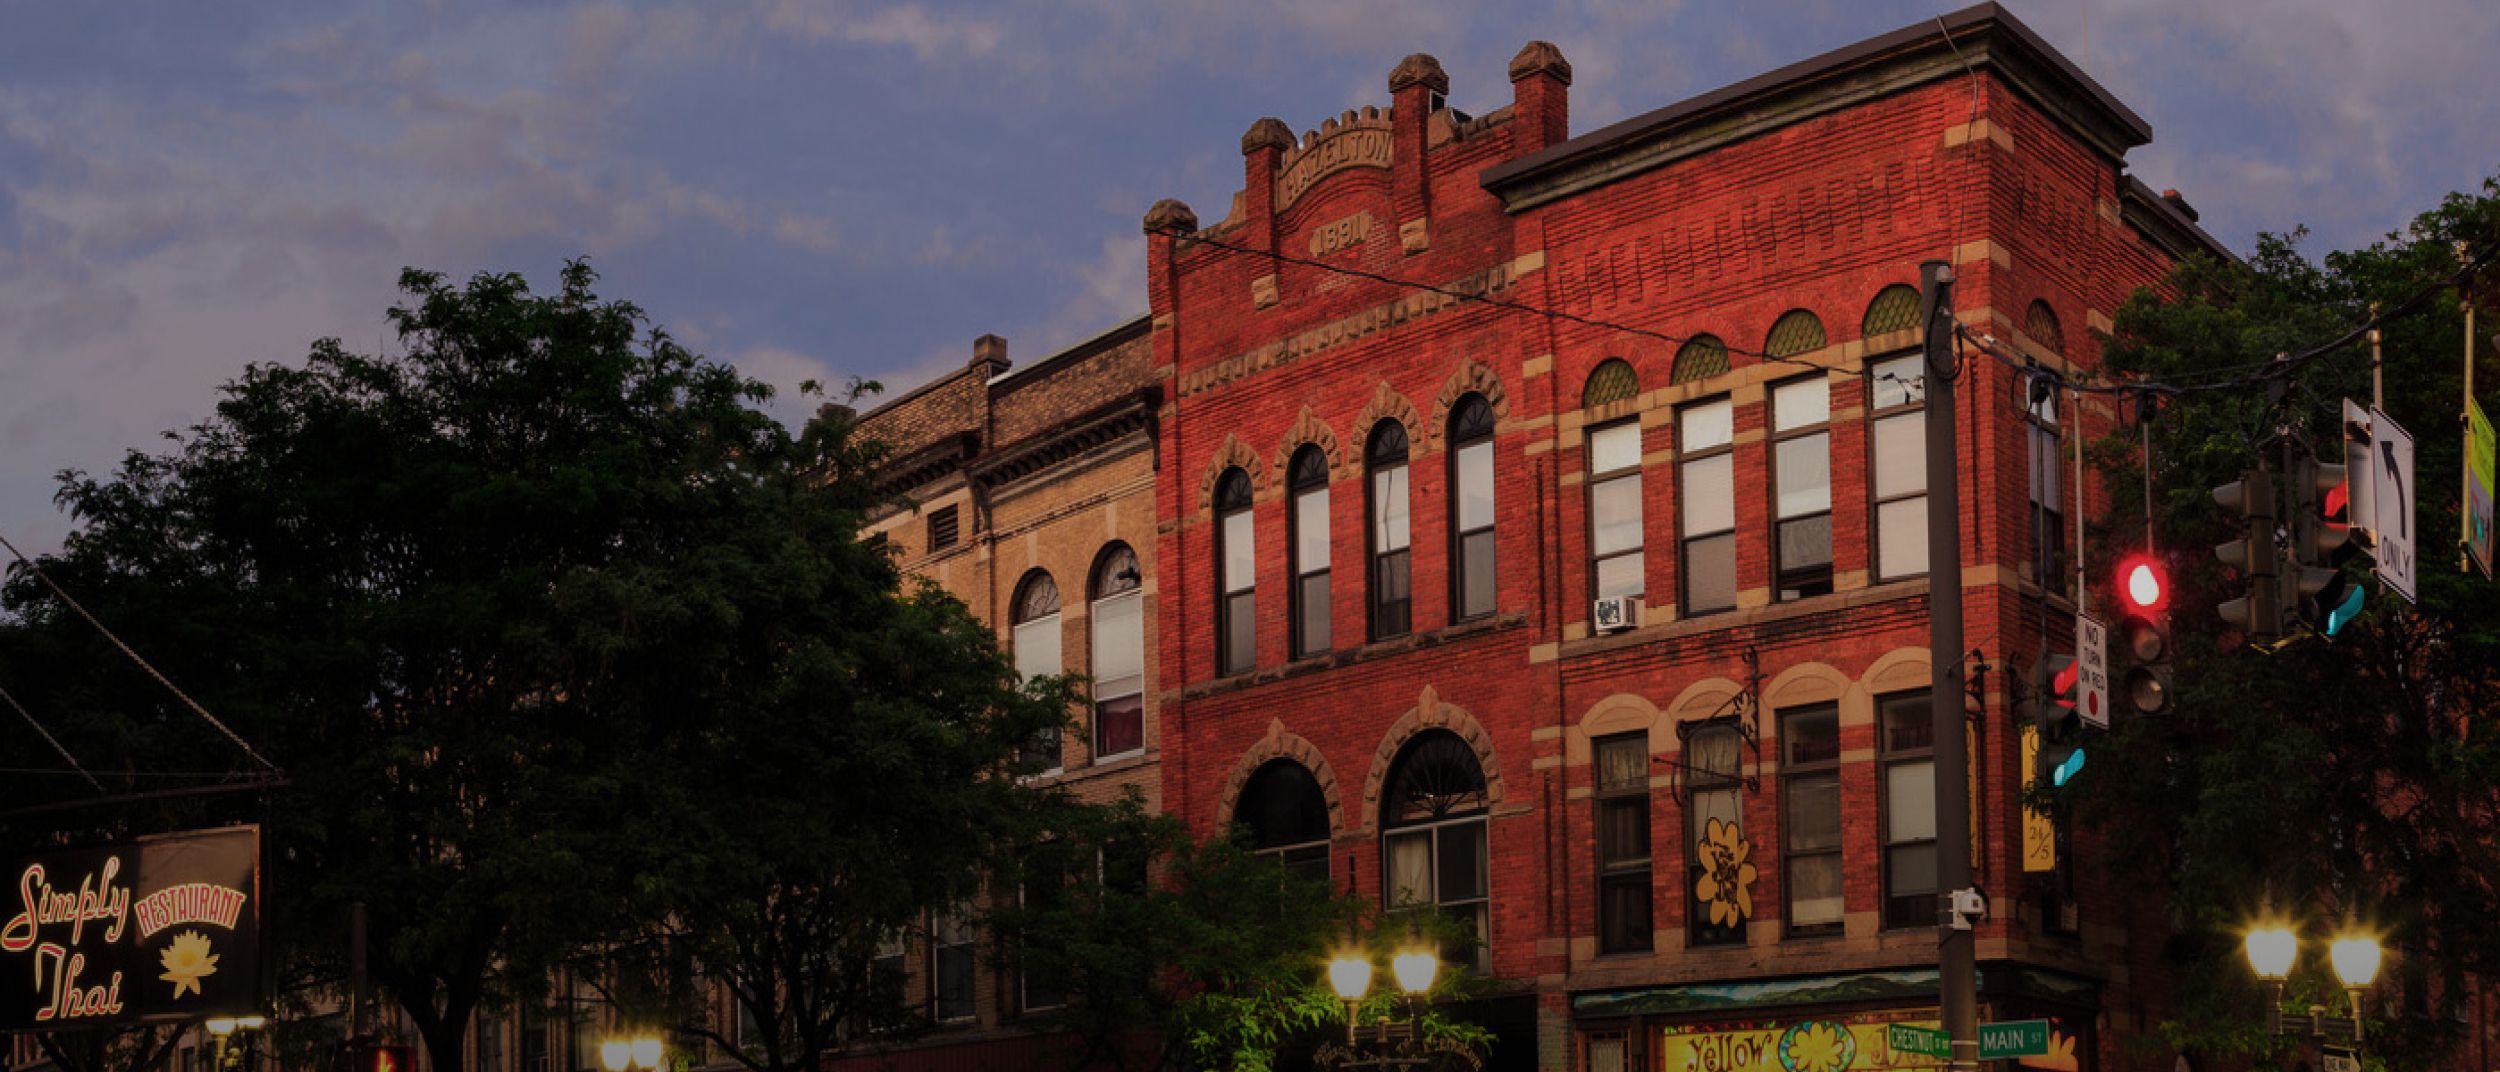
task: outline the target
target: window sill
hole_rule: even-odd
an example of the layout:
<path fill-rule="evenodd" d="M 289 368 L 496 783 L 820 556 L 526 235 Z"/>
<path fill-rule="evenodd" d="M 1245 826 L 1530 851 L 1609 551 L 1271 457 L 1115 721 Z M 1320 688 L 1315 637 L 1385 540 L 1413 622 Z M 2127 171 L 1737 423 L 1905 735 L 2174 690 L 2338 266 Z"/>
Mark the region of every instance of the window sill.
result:
<path fill-rule="evenodd" d="M 1527 613 L 1514 611 L 1465 620 L 1437 630 L 1422 631 L 1350 648 L 1337 649 L 1282 664 L 1224 676 L 1184 688 L 1179 695 L 1185 700 L 1245 689 L 1278 681 L 1475 638 L 1525 626 Z"/>

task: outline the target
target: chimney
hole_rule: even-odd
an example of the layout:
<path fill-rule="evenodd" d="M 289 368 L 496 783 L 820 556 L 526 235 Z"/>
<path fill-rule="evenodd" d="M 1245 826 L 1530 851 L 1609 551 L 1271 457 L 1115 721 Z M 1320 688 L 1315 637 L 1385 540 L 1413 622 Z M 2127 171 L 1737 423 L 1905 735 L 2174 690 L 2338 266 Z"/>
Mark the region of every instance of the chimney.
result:
<path fill-rule="evenodd" d="M 1011 364 L 1007 356 L 1007 340 L 995 334 L 984 334 L 976 339 L 973 345 L 974 355 L 970 367 L 977 370 L 982 370 L 985 376 L 993 376 L 1005 373 Z"/>
<path fill-rule="evenodd" d="M 1392 143 L 1393 209 L 1397 218 L 1402 249 L 1409 254 L 1421 252 L 1429 246 L 1428 221 L 1429 213 L 1426 153 L 1430 115 L 1444 107 L 1450 82 L 1436 58 L 1419 52 L 1403 59 L 1388 77 L 1392 103 Z"/>
<path fill-rule="evenodd" d="M 2175 188 L 2163 189 L 2160 196 L 2170 205 L 2192 222 L 2198 222 L 2200 218 L 2198 213 Z"/>
<path fill-rule="evenodd" d="M 1283 153 L 1295 144 L 1291 131 L 1279 118 L 1262 117 L 1242 135 L 1241 148 L 1245 159 L 1244 216 L 1248 226 L 1248 243 L 1261 251 L 1272 252 L 1276 249 L 1275 204 L 1276 177 Z"/>
<path fill-rule="evenodd" d="M 1513 142 L 1517 155 L 1524 155 L 1568 139 L 1568 88 L 1572 80 L 1572 68 L 1556 45 L 1541 40 L 1528 42 L 1511 60 L 1507 72 L 1514 88 Z"/>

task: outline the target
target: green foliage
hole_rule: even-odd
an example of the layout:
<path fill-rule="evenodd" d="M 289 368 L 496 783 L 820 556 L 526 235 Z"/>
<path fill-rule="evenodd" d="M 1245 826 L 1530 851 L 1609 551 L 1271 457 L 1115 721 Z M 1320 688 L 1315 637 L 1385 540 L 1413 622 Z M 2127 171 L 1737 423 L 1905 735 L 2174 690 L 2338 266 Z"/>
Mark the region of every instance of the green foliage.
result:
<path fill-rule="evenodd" d="M 2500 803 L 2500 589 L 2455 569 L 2462 457 L 2459 419 L 2463 330 L 2457 293 L 2443 289 L 2411 308 L 2399 305 L 2456 269 L 2455 240 L 2485 251 L 2500 239 L 2500 184 L 2456 196 L 2382 242 L 2311 261 L 2299 249 L 2302 234 L 2264 236 L 2247 264 L 2185 263 L 2163 289 L 2139 293 L 2120 310 L 2102 368 L 2115 378 L 2191 386 L 2233 380 L 2264 368 L 2277 354 L 2342 336 L 2378 303 L 2397 313 L 2383 333 L 2385 409 L 2416 436 L 2421 605 L 2381 592 L 2339 640 L 2307 638 L 2269 655 L 2223 633 L 2214 605 L 2241 592 L 2208 551 L 2237 532 L 2208 494 L 2267 453 L 2283 469 L 2275 428 L 2287 420 L 2294 451 L 2338 462 L 2339 399 L 2371 397 L 2368 344 L 2346 345 L 2283 376 L 2284 405 L 2271 411 L 2262 386 L 2191 392 L 2167 402 L 2154 429 L 2156 527 L 2172 570 L 2177 696 L 2172 715 L 2127 725 L 2100 746 L 2077 794 L 2078 815 L 2113 841 L 2132 878 L 2165 888 L 2180 930 L 2170 949 L 2183 1006 L 2163 1031 L 2171 1042 L 2219 1055 L 2263 1052 L 2276 1045 L 2258 1028 L 2262 997 L 2240 954 L 2239 931 L 2268 905 L 2306 923 L 2308 943 L 2295 986 L 2333 990 L 2320 939 L 2348 924 L 2382 931 L 2390 951 L 2379 989 L 2390 1021 L 2372 1026 L 2372 1050 L 2402 1059 L 2425 1058 L 2455 1040 L 2444 1002 L 2458 997 L 2463 974 L 2500 971 L 2500 892 L 2477 876 L 2500 874 L 2500 847 L 2491 838 Z M 2145 527 L 2135 429 L 2094 447 L 2116 504 L 2099 532 L 2095 562 L 2138 545 Z M 2500 316 L 2484 312 L 2480 329 L 2500 328 Z"/>

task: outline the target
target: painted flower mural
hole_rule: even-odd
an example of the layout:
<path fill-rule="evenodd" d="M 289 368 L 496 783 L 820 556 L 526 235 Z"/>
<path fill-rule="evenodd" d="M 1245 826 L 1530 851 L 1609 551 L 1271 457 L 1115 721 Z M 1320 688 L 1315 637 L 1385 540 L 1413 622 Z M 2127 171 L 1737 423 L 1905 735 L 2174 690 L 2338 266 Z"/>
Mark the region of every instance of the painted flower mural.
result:
<path fill-rule="evenodd" d="M 2080 1064 L 2077 1054 L 2078 1037 L 2053 1028 L 2049 1037 L 2049 1052 L 2044 1055 L 2032 1055 L 2019 1058 L 2017 1063 L 2021 1068 L 2042 1070 L 2046 1072 L 2078 1072 Z"/>
<path fill-rule="evenodd" d="M 1757 877 L 1757 868 L 1749 862 L 1751 847 L 1737 824 L 1713 817 L 1708 821 L 1698 849 L 1700 873 L 1695 886 L 1696 897 L 1708 906 L 1709 920 L 1713 926 L 1729 926 L 1751 918 L 1755 912 L 1751 889 Z"/>
<path fill-rule="evenodd" d="M 1778 1045 L 1779 1064 L 1788 1072 L 1840 1072 L 1851 1067 L 1857 1053 L 1857 1043 L 1851 1032 L 1839 1024 L 1821 1021 L 1795 1024 L 1783 1034 Z"/>
<path fill-rule="evenodd" d="M 211 952 L 211 941 L 198 931 L 186 931 L 176 935 L 160 957 L 160 963 L 166 970 L 159 978 L 174 984 L 173 997 L 180 997 L 187 991 L 194 994 L 202 994 L 201 979 L 215 973 L 220 956 Z"/>

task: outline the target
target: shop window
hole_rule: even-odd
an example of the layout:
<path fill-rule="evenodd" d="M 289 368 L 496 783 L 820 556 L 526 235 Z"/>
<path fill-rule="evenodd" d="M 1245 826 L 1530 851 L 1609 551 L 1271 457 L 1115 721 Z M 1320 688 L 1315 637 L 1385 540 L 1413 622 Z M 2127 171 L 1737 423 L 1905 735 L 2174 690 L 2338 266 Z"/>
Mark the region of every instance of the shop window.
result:
<path fill-rule="evenodd" d="M 1092 599 L 1089 610 L 1094 708 L 1092 749 L 1096 761 L 1135 753 L 1144 747 L 1143 680 L 1142 576 L 1136 554 L 1125 543 L 1115 543 L 1099 554 L 1091 581 Z"/>
<path fill-rule="evenodd" d="M 1915 353 L 1874 363 L 1869 376 L 1871 427 L 1870 483 L 1873 514 L 1875 574 L 1879 582 L 1923 575 L 1928 567 L 1923 358 Z"/>
<path fill-rule="evenodd" d="M 1065 673 L 1062 657 L 1060 599 L 1054 580 L 1045 570 L 1029 570 L 1015 589 L 1011 618 L 1013 623 L 1011 637 L 1015 668 L 1025 680 Z M 1060 730 L 1054 726 L 1038 731 L 1025 745 L 1024 767 L 1030 771 L 1055 772 L 1062 768 Z"/>
<path fill-rule="evenodd" d="M 1696 729 L 1684 743 L 1688 880 L 1686 886 L 1689 945 L 1696 946 L 1743 943 L 1746 921 L 1752 916 L 1751 889 L 1739 868 L 1712 868 L 1709 862 L 1731 845 L 1747 845 L 1743 821 L 1741 768 L 1742 736 L 1734 723 L 1718 722 Z"/>
<path fill-rule="evenodd" d="M 1451 409 L 1447 438 L 1450 447 L 1452 621 L 1472 619 L 1491 614 L 1495 609 L 1495 505 L 1493 444 L 1494 418 L 1489 404 L 1479 393 L 1463 396 Z"/>
<path fill-rule="evenodd" d="M 1785 713 L 1780 717 L 1783 885 L 1789 934 L 1837 933 L 1841 928 L 1844 910 L 1841 800 L 1839 778 L 1839 732 L 1837 707 L 1825 704 Z"/>
<path fill-rule="evenodd" d="M 1592 430 L 1588 437 L 1588 500 L 1593 597 L 1642 596 L 1644 588 L 1641 458 L 1641 430 L 1637 420 L 1624 420 Z"/>
<path fill-rule="evenodd" d="M 1322 653 L 1330 647 L 1330 586 L 1329 475 L 1326 457 L 1316 445 L 1305 445 L 1294 454 L 1289 469 L 1288 485 L 1294 577 L 1291 602 L 1294 656 L 1299 657 Z"/>
<path fill-rule="evenodd" d="M 1721 399 L 1685 407 L 1678 415 L 1682 606 L 1686 616 L 1734 609 L 1737 593 L 1733 455 L 1733 409 L 1730 401 Z"/>
<path fill-rule="evenodd" d="M 1418 734 L 1406 745 L 1392 765 L 1382 800 L 1384 899 L 1387 908 L 1435 907 L 1467 927 L 1470 949 L 1446 951 L 1445 959 L 1483 969 L 1489 898 L 1489 870 L 1486 821 L 1487 785 L 1476 753 L 1460 736 L 1437 728 Z"/>
<path fill-rule="evenodd" d="M 1218 592 L 1217 627 L 1220 674 L 1245 673 L 1255 666 L 1256 636 L 1255 585 L 1256 566 L 1251 489 L 1247 473 L 1238 467 L 1227 470 L 1218 482 L 1216 491 Z"/>
<path fill-rule="evenodd" d="M 1402 421 L 1382 420 L 1372 431 L 1366 448 L 1368 539 L 1371 564 L 1368 589 L 1370 637 L 1375 640 L 1404 635 L 1411 630 L 1411 529 L 1407 433 Z"/>
<path fill-rule="evenodd" d="M 1641 731 L 1597 739 L 1593 747 L 1598 851 L 1597 864 L 1601 953 L 1646 952 L 1653 948 L 1651 833 L 1648 733 Z"/>
<path fill-rule="evenodd" d="M 1233 821 L 1241 827 L 1252 851 L 1276 857 L 1287 871 L 1325 884 L 1330 879 L 1330 825 L 1325 795 L 1313 774 L 1298 762 L 1280 758 L 1263 763 L 1246 782 L 1234 810 Z"/>
<path fill-rule="evenodd" d="M 1824 376 L 1818 374 L 1773 386 L 1770 394 L 1774 517 L 1773 542 L 1778 598 L 1785 601 L 1826 594 L 1833 590 L 1829 390 Z"/>
<path fill-rule="evenodd" d="M 1887 927 L 1931 927 L 1936 925 L 1938 881 L 1932 718 L 1927 691 L 1882 697 L 1878 703 L 1882 791 L 1884 922 Z"/>

